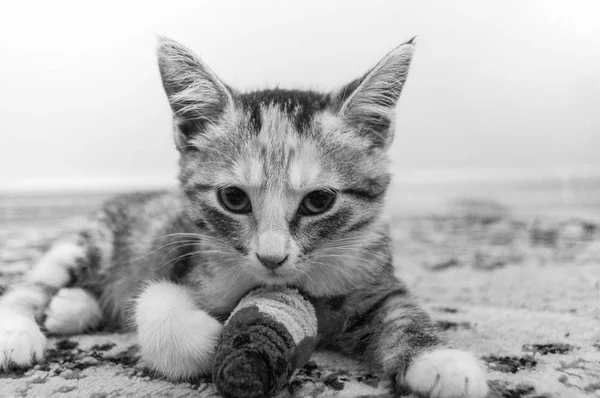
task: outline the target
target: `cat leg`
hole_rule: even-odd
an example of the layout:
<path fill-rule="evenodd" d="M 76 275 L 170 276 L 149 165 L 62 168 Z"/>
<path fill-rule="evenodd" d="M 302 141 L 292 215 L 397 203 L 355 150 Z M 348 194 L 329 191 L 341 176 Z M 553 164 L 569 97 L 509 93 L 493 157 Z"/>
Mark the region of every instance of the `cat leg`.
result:
<path fill-rule="evenodd" d="M 347 318 L 342 329 L 331 346 L 345 353 L 357 355 L 381 369 L 385 376 L 392 378 L 397 393 L 404 394 L 412 392 L 420 397 L 437 398 L 483 398 L 488 394 L 488 387 L 485 373 L 481 364 L 474 356 L 466 352 L 444 347 L 436 329 L 427 313 L 416 305 L 402 286 L 385 286 L 376 286 L 356 292 L 346 298 L 344 306 L 352 315 Z"/>
<path fill-rule="evenodd" d="M 441 398 L 484 398 L 488 392 L 486 377 L 482 364 L 471 354 L 460 350 L 445 348 L 438 336 L 438 332 L 432 323 L 428 314 L 420 308 L 405 294 L 396 294 L 388 297 L 378 311 L 376 317 L 381 322 L 377 327 L 374 349 L 376 354 L 375 360 L 382 365 L 384 372 L 393 378 L 397 389 L 401 391 L 407 389 L 422 397 Z"/>
<path fill-rule="evenodd" d="M 147 286 L 135 301 L 134 318 L 142 358 L 155 370 L 173 379 L 183 379 L 210 373 L 217 343 L 221 332 L 222 325 L 214 318 L 195 304 L 192 295 L 188 292 L 186 287 L 169 282 L 158 282 Z"/>
<path fill-rule="evenodd" d="M 76 283 L 81 276 L 91 273 L 90 268 L 97 265 L 102 258 L 108 258 L 108 254 L 95 245 L 99 235 L 90 230 L 71 235 L 56 242 L 27 275 L 24 282 L 16 285 L 7 291 L 0 299 L 0 371 L 7 369 L 12 366 L 26 367 L 43 358 L 46 347 L 47 341 L 38 324 L 42 322 L 44 317 L 44 312 L 53 298 L 62 288 Z M 56 316 L 51 316 L 49 320 L 46 313 L 46 321 L 50 321 L 49 326 L 57 328 Z M 52 306 L 55 310 L 59 307 L 57 302 Z M 81 297 L 72 296 L 69 298 L 76 299 Z"/>

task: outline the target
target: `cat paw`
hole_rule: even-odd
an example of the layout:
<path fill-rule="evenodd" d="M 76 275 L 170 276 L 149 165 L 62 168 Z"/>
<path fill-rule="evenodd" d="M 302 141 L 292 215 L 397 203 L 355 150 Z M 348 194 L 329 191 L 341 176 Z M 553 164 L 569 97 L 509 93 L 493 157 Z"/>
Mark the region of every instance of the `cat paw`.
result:
<path fill-rule="evenodd" d="M 484 370 L 478 360 L 469 353 L 453 349 L 440 349 L 417 356 L 404 375 L 403 381 L 419 396 L 431 398 L 484 398 L 488 393 L 488 387 Z"/>
<path fill-rule="evenodd" d="M 136 301 L 135 320 L 139 347 L 142 359 L 158 372 L 172 379 L 186 379 L 211 372 L 217 342 L 221 332 L 222 325 L 208 313 L 196 307 L 192 297 L 185 288 L 168 282 L 149 285 Z"/>
<path fill-rule="evenodd" d="M 7 370 L 12 367 L 29 367 L 34 363 L 43 359 L 47 342 L 46 338 L 33 318 L 10 311 L 0 311 L 0 371 Z"/>
<path fill-rule="evenodd" d="M 62 288 L 52 299 L 45 312 L 46 317 L 44 322 L 44 326 L 49 333 L 62 335 L 83 333 L 88 330 L 96 328 L 99 324 L 102 318 L 102 312 L 96 299 L 87 291 L 81 288 Z"/>

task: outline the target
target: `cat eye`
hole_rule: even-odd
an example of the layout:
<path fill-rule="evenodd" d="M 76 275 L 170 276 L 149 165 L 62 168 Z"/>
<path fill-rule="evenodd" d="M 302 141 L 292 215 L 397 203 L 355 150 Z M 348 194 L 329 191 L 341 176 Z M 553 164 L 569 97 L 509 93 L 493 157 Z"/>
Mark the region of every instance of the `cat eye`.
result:
<path fill-rule="evenodd" d="M 310 193 L 305 197 L 300 205 L 299 212 L 303 215 L 317 215 L 322 213 L 328 210 L 333 206 L 336 196 L 335 192 L 330 191 L 326 190 L 318 190 Z"/>
<path fill-rule="evenodd" d="M 236 187 L 229 187 L 225 188 L 222 188 L 217 191 L 217 195 L 220 203 L 225 209 L 233 213 L 243 214 L 251 212 L 252 208 L 250 200 L 246 193 L 242 190 Z"/>

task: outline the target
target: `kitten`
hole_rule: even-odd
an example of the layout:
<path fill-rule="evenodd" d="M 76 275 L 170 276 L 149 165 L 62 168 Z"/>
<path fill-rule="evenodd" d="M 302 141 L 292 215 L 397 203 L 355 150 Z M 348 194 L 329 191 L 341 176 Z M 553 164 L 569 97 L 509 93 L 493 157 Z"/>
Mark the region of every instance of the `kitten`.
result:
<path fill-rule="evenodd" d="M 392 380 L 398 393 L 410 391 L 426 397 L 484 397 L 488 390 L 485 374 L 477 360 L 470 354 L 444 346 L 428 315 L 416 305 L 404 285 L 394 276 L 388 228 L 381 214 L 389 179 L 387 151 L 393 138 L 395 107 L 406 79 L 414 47 L 412 39 L 393 50 L 367 73 L 334 93 L 275 89 L 242 94 L 222 82 L 195 54 L 172 40 L 160 39 L 158 61 L 163 86 L 174 114 L 175 143 L 180 154 L 180 191 L 125 195 L 114 199 L 89 219 L 86 226 L 58 240 L 27 277 L 27 281 L 11 289 L 0 300 L 0 370 L 15 366 L 28 366 L 42 359 L 47 342 L 41 328 L 52 334 L 80 333 L 99 327 L 136 329 L 141 355 L 154 369 L 176 380 L 208 373 L 222 323 L 246 292 L 261 285 L 282 284 L 299 287 L 315 306 L 319 322 L 319 346 L 340 351 L 366 361 Z"/>

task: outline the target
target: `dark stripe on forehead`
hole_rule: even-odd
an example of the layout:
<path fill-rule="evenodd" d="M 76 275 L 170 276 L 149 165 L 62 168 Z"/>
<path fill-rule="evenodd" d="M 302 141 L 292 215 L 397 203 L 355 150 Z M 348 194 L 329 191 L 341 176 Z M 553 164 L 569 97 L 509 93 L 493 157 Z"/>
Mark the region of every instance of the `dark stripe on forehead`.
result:
<path fill-rule="evenodd" d="M 271 89 L 246 93 L 238 95 L 236 99 L 243 109 L 250 114 L 250 121 L 254 128 L 259 125 L 258 121 L 261 115 L 255 116 L 256 110 L 262 106 L 278 106 L 293 122 L 298 132 L 305 132 L 311 124 L 315 114 L 322 111 L 327 108 L 331 100 L 329 95 L 311 91 L 277 89 Z"/>

